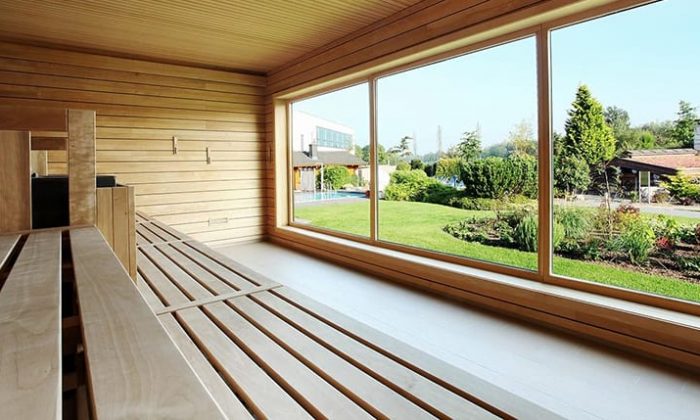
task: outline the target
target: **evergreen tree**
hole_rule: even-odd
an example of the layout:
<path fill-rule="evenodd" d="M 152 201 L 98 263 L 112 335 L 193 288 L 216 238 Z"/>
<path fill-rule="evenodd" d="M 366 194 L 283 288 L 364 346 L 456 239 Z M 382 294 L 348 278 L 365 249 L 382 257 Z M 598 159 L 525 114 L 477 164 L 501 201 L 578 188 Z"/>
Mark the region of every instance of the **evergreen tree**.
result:
<path fill-rule="evenodd" d="M 482 149 L 481 148 L 481 141 L 478 128 L 477 130 L 464 132 L 459 142 L 456 146 L 458 157 L 467 162 L 477 159 L 481 156 Z"/>
<path fill-rule="evenodd" d="M 679 103 L 678 119 L 674 123 L 674 127 L 672 132 L 672 136 L 677 143 L 682 147 L 693 147 L 694 131 L 695 126 L 698 116 L 696 113 L 696 108 L 692 106 L 689 102 L 681 101 Z"/>
<path fill-rule="evenodd" d="M 594 98 L 586 85 L 581 85 L 578 89 L 572 107 L 568 112 L 569 117 L 565 124 L 565 137 L 564 144 L 567 154 L 584 158 L 590 167 L 605 165 L 614 157 L 616 147 L 615 138 L 611 128 L 606 123 L 602 105 Z"/>

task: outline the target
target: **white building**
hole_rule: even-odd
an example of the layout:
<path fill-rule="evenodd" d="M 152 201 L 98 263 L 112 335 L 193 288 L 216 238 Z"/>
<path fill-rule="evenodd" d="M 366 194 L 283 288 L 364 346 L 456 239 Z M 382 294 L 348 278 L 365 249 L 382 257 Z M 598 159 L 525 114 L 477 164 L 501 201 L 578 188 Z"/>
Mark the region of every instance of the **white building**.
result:
<path fill-rule="evenodd" d="M 294 111 L 292 118 L 292 150 L 307 152 L 311 144 L 316 144 L 319 152 L 328 151 L 347 151 L 354 155 L 355 133 L 353 129 L 344 125 L 327 120 L 313 115 L 298 111 Z"/>
<path fill-rule="evenodd" d="M 357 170 L 367 165 L 361 158 L 355 155 L 355 134 L 352 128 L 318 117 L 294 110 L 292 117 L 292 155 L 294 174 L 294 190 L 311 191 L 316 189 L 316 180 L 317 174 L 322 172 L 326 166 L 344 166 L 352 175 L 359 175 Z"/>

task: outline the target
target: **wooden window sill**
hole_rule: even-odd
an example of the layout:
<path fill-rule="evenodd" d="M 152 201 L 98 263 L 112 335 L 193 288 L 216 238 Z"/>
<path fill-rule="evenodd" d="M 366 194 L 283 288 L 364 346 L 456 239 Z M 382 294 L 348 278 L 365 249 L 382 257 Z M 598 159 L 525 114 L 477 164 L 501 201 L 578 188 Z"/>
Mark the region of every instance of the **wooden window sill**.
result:
<path fill-rule="evenodd" d="M 295 227 L 282 226 L 270 233 L 273 240 L 282 244 L 353 268 L 436 293 L 531 321 L 628 350 L 700 372 L 700 317 L 616 298 L 544 283 L 392 250 Z"/>

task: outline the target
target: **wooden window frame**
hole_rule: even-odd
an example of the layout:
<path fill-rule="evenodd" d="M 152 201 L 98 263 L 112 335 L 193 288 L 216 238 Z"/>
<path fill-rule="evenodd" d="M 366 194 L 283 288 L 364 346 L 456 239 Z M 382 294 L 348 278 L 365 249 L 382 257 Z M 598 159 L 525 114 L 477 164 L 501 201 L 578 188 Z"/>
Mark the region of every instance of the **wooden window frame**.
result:
<path fill-rule="evenodd" d="M 607 300 L 605 306 L 612 311 L 610 317 L 630 315 L 623 302 L 638 304 L 633 323 L 620 327 L 626 337 L 653 343 L 659 342 L 662 334 L 667 341 L 670 337 L 660 330 L 667 326 L 680 327 L 678 335 L 671 334 L 670 338 L 682 340 L 683 334 L 692 334 L 691 342 L 700 343 L 699 330 L 694 318 L 700 315 L 700 304 L 665 296 L 553 274 L 552 263 L 552 225 L 553 213 L 551 123 L 551 64 L 550 37 L 552 31 L 628 10 L 655 2 L 648 0 L 620 0 L 602 4 L 588 9 L 553 18 L 519 30 L 494 36 L 457 48 L 377 71 L 333 82 L 324 81 L 318 89 L 307 87 L 297 93 L 284 92 L 275 97 L 276 103 L 283 104 L 285 124 L 290 120 L 290 103 L 362 83 L 368 83 L 370 108 L 370 167 L 372 174 L 370 185 L 370 236 L 366 237 L 295 223 L 293 216 L 293 189 L 290 182 L 284 185 L 286 204 L 283 209 L 277 208 L 275 236 L 294 244 L 304 243 L 319 247 L 316 252 L 341 262 L 348 262 L 338 254 L 342 248 L 366 258 L 375 255 L 380 258 L 388 252 L 434 260 L 438 266 L 433 273 L 437 279 L 451 277 L 450 269 L 441 267 L 440 263 L 457 264 L 466 268 L 532 281 L 545 287 L 557 297 L 570 300 L 573 308 L 579 308 L 580 301 L 575 293 L 598 295 Z M 378 211 L 377 187 L 376 86 L 378 78 L 483 50 L 532 36 L 536 39 L 538 125 L 539 240 L 538 269 L 534 271 L 378 240 Z M 667 345 L 675 350 L 657 352 L 648 349 L 645 344 L 631 344 L 622 339 L 604 337 L 606 333 L 596 332 L 593 337 L 627 348 L 631 348 L 664 360 L 700 369 L 700 344 L 690 359 L 673 352 L 685 346 Z M 521 304 L 525 306 L 559 317 L 563 313 L 544 302 L 540 304 Z M 275 136 L 276 142 L 284 142 L 287 152 L 287 159 L 283 164 L 291 169 L 291 141 L 286 137 Z M 406 265 L 403 261 L 391 261 L 384 264 L 388 272 L 401 273 Z M 661 328 L 653 327 L 648 330 L 636 329 L 633 324 L 641 321 L 660 322 Z M 574 321 L 587 323 L 598 328 L 604 328 L 611 319 L 601 315 L 600 321 Z M 656 309 L 690 315 L 688 324 Z M 545 323 L 574 332 L 577 327 L 565 326 L 555 321 Z M 487 283 L 491 281 L 487 276 L 479 276 L 478 281 Z M 348 240 L 356 243 L 359 250 L 350 249 Z M 559 294 L 558 289 L 572 291 L 573 295 Z M 282 113 L 275 112 L 276 121 Z M 613 304 L 613 300 L 619 300 L 620 305 Z M 589 312 L 583 319 L 595 314 Z M 448 291 L 440 294 L 455 295 Z M 582 311 L 591 309 L 580 306 Z"/>

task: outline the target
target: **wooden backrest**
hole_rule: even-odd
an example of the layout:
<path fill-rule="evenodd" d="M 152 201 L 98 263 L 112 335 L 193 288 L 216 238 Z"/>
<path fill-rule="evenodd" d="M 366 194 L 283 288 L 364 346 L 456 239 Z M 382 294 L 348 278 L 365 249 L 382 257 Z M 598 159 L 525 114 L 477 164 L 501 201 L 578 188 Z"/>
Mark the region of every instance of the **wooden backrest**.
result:
<path fill-rule="evenodd" d="M 8 232 L 22 230 L 31 228 L 31 190 L 24 191 L 25 185 L 29 183 L 30 169 L 29 150 L 62 149 L 67 150 L 69 187 L 69 225 L 94 225 L 96 220 L 96 157 L 95 141 L 96 137 L 95 118 L 95 111 L 53 108 L 27 107 L 19 107 L 0 105 L 0 130 L 12 130 L 16 134 L 8 133 L 0 134 L 0 140 L 3 153 L 0 157 L 0 164 L 12 164 L 12 170 L 1 170 L 0 175 L 0 192 L 19 188 L 23 195 L 17 198 L 11 195 L 13 206 L 0 206 L 0 232 Z M 15 219 L 24 221 L 28 213 L 30 222 L 21 226 L 6 224 L 4 220 Z M 6 210 L 12 210 L 11 217 L 4 216 Z M 29 144 L 25 138 L 21 139 L 17 136 L 29 137 Z M 20 135 L 17 131 L 26 132 Z M 22 209 L 15 208 L 21 205 Z"/>
<path fill-rule="evenodd" d="M 31 229 L 31 208 L 30 161 L 30 137 L 27 131 L 0 131 L 0 232 L 11 232 Z"/>

